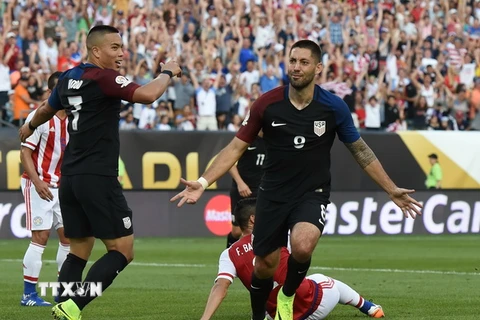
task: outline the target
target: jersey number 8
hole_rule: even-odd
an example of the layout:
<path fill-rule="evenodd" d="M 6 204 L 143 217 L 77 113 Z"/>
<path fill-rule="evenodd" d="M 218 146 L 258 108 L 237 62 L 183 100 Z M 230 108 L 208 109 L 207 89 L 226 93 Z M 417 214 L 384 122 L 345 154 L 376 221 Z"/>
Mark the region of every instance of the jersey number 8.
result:
<path fill-rule="evenodd" d="M 68 97 L 68 100 L 69 104 L 72 108 L 71 112 L 73 116 L 72 127 L 73 132 L 78 130 L 79 111 L 82 109 L 83 100 L 81 96 L 71 96 L 73 97 Z"/>

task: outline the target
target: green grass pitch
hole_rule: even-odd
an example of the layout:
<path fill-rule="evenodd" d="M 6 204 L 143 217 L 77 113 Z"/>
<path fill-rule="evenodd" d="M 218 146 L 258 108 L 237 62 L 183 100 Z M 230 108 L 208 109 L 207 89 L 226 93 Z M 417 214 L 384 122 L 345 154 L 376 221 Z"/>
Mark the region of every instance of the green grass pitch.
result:
<path fill-rule="evenodd" d="M 480 245 L 478 236 L 331 237 L 327 236 L 319 241 L 309 274 L 319 272 L 341 280 L 354 288 L 366 298 L 382 305 L 388 319 L 480 319 Z M 137 239 L 135 262 L 123 271 L 104 295 L 86 307 L 83 313 L 83 320 L 126 320 L 199 319 L 217 271 L 217 261 L 225 243 L 224 238 L 186 239 Z M 19 320 L 51 319 L 50 308 L 21 307 L 19 303 L 23 289 L 22 262 L 24 252 L 28 245 L 28 240 L 0 240 L 0 320 Z M 250 319 L 249 296 L 239 281 L 235 281 L 214 319 Z M 45 261 L 39 281 L 56 281 L 56 265 L 54 261 L 58 244 L 52 239 L 44 254 Z M 327 319 L 368 319 L 363 314 L 351 307 L 339 305 Z M 91 261 L 103 255 L 103 246 L 97 242 Z"/>

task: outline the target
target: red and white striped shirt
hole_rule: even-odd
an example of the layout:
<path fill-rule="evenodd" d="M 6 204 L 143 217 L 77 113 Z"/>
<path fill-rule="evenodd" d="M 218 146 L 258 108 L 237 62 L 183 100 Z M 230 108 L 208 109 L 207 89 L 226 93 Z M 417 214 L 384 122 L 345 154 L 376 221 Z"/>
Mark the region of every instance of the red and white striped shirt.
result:
<path fill-rule="evenodd" d="M 69 139 L 68 130 L 67 132 L 68 117 L 63 120 L 56 116 L 54 117 L 37 128 L 31 136 L 25 140 L 27 142 L 20 144 L 24 147 L 33 149 L 32 158 L 36 171 L 40 178 L 40 179 L 54 187 L 58 187 L 61 174 L 60 170 L 65 148 Z M 34 111 L 27 116 L 26 122 L 31 120 L 36 111 Z M 25 171 L 22 176 L 23 178 L 30 179 Z"/>
<path fill-rule="evenodd" d="M 467 53 L 467 49 L 464 48 L 456 49 L 454 45 L 450 46 L 447 46 L 448 57 L 448 61 L 450 65 L 457 68 L 461 68 L 463 66 L 464 58 L 465 57 Z"/>

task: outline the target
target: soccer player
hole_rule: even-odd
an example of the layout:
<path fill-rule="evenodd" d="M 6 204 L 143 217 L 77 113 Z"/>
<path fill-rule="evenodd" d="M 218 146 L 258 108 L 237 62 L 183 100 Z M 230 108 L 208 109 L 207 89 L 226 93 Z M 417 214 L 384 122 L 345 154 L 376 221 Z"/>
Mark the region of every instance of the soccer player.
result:
<path fill-rule="evenodd" d="M 235 211 L 235 215 L 242 232 L 242 238 L 220 254 L 218 274 L 211 291 L 201 320 L 209 320 L 213 316 L 225 297 L 228 289 L 237 276 L 248 291 L 251 285 L 251 277 L 255 258 L 252 247 L 252 232 L 255 221 L 255 198 L 248 198 L 239 201 Z M 339 280 L 333 279 L 321 274 L 314 274 L 304 278 L 297 290 L 293 308 L 293 316 L 294 320 L 305 319 L 313 320 L 323 319 L 331 312 L 338 303 L 355 307 L 368 316 L 375 318 L 385 317 L 382 307 L 366 300 L 350 287 Z M 276 299 L 278 292 L 285 281 L 287 270 L 287 266 L 290 254 L 287 248 L 283 247 L 280 254 L 280 263 L 274 275 L 275 288 L 269 295 L 267 303 L 267 318 L 275 316 L 276 306 Z"/>
<path fill-rule="evenodd" d="M 241 199 L 247 197 L 256 197 L 261 178 L 263 173 L 262 168 L 265 158 L 265 147 L 263 139 L 258 136 L 251 145 L 247 149 L 239 159 L 237 164 L 232 167 L 229 172 L 232 177 L 232 184 L 230 192 L 232 219 L 232 231 L 227 237 L 227 248 L 240 238 L 241 234 L 241 231 L 236 222 L 234 212 L 237 202 Z"/>
<path fill-rule="evenodd" d="M 59 244 L 56 258 L 59 272 L 70 249 L 69 241 L 65 236 L 58 195 L 58 188 L 61 174 L 60 169 L 65 147 L 68 142 L 68 133 L 66 128 L 68 123 L 67 116 L 64 110 L 59 110 L 51 120 L 38 127 L 34 132 L 21 146 L 21 161 L 25 170 L 21 179 L 21 186 L 26 206 L 26 228 L 32 231 L 32 238 L 23 260 L 24 292 L 21 301 L 21 306 L 51 306 L 51 304 L 39 297 L 36 291 L 36 287 L 42 266 L 42 256 L 49 237 L 52 226 L 56 229 L 59 237 Z M 48 78 L 48 89 L 50 93 L 56 85 L 60 72 L 55 72 Z M 26 121 L 30 121 L 37 111 L 33 111 L 28 116 Z"/>
<path fill-rule="evenodd" d="M 250 292 L 252 306 L 253 320 L 264 319 L 266 301 L 273 287 L 273 277 L 280 258 L 280 248 L 285 246 L 289 229 L 292 253 L 289 258 L 286 280 L 278 295 L 277 319 L 293 320 L 293 303 L 295 291 L 303 280 L 309 268 L 312 254 L 323 231 L 330 192 L 330 152 L 336 134 L 351 152 L 354 158 L 370 177 L 384 189 L 391 199 L 403 212 L 405 217 L 418 215 L 420 204 L 409 195 L 415 191 L 397 187 L 387 174 L 373 152 L 360 136 L 355 127 L 348 107 L 340 98 L 316 85 L 314 78 L 322 72 L 321 51 L 317 43 L 307 40 L 301 40 L 292 45 L 287 66 L 290 84 L 269 91 L 256 100 L 236 136 L 218 155 L 213 163 L 197 181 L 181 180 L 187 187 L 170 200 L 175 201 L 179 199 L 178 206 L 195 203 L 207 187 L 228 171 L 262 129 L 266 147 L 264 174 L 258 193 L 253 248 L 256 257 Z"/>
<path fill-rule="evenodd" d="M 118 180 L 119 136 L 119 114 L 122 100 L 134 103 L 151 104 L 165 92 L 173 76 L 180 75 L 181 69 L 174 60 L 161 65 L 162 71 L 158 77 L 144 86 L 140 86 L 130 81 L 118 72 L 122 64 L 123 58 L 122 40 L 118 30 L 110 26 L 95 26 L 89 31 L 86 42 L 88 54 L 87 63 L 83 63 L 61 74 L 57 85 L 47 103 L 38 110 L 31 120 L 20 129 L 19 134 L 23 142 L 38 126 L 52 118 L 58 110 L 66 109 L 69 120 L 68 129 L 70 140 L 65 151 L 62 168 L 62 182 L 60 186 L 59 194 L 65 229 L 65 236 L 70 239 L 71 248 L 58 277 L 60 282 L 82 282 L 82 274 L 92 250 L 96 238 L 101 239 L 105 246 L 107 253 L 93 264 L 85 277 L 84 282 L 101 282 L 103 291 L 112 283 L 115 278 L 133 259 L 133 235 L 132 212 L 127 203 Z M 54 319 L 69 320 L 79 320 L 84 307 L 95 298 L 87 292 L 81 296 L 77 295 L 71 298 L 61 297 L 59 304 L 53 307 Z"/>

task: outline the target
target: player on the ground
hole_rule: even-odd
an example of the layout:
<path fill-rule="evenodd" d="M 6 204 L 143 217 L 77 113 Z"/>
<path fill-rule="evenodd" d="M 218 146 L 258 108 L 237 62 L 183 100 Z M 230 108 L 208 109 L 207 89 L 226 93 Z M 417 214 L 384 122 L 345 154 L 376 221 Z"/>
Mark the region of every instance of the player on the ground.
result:
<path fill-rule="evenodd" d="M 239 278 L 248 291 L 251 286 L 251 275 L 253 271 L 253 261 L 255 257 L 252 248 L 252 232 L 255 221 L 255 207 L 256 201 L 253 197 L 238 201 L 234 214 L 242 232 L 242 238 L 220 254 L 218 274 L 209 296 L 205 310 L 201 320 L 209 320 L 221 304 L 227 293 L 228 289 L 235 277 Z M 323 319 L 331 312 L 338 303 L 355 307 L 368 316 L 375 318 L 385 317 L 381 306 L 366 300 L 350 287 L 339 280 L 333 279 L 321 274 L 313 274 L 304 279 L 297 290 L 293 306 L 293 316 L 294 320 L 307 319 L 312 320 Z M 275 317 L 277 294 L 284 282 L 287 272 L 287 266 L 290 254 L 287 248 L 283 247 L 281 251 L 279 265 L 274 275 L 274 288 L 268 297 L 267 306 L 267 317 Z"/>
<path fill-rule="evenodd" d="M 23 260 L 24 292 L 21 301 L 21 306 L 51 306 L 51 304 L 39 297 L 36 291 L 36 287 L 42 266 L 42 255 L 47 244 L 52 226 L 56 229 L 59 237 L 59 244 L 56 258 L 59 272 L 70 249 L 69 239 L 65 238 L 58 194 L 58 188 L 61 174 L 60 169 L 65 147 L 68 142 L 67 116 L 64 110 L 59 110 L 51 120 L 38 127 L 35 131 L 21 146 L 21 161 L 25 171 L 22 176 L 21 181 L 22 192 L 26 206 L 26 228 L 32 232 L 32 238 Z M 56 85 L 60 72 L 55 72 L 48 78 L 48 89 L 50 93 Z M 26 121 L 30 121 L 36 112 L 34 111 L 28 115 Z"/>
<path fill-rule="evenodd" d="M 395 204 L 400 207 L 406 217 L 420 214 L 418 202 L 408 195 L 415 191 L 397 187 L 387 174 L 373 152 L 360 136 L 354 125 L 347 105 L 337 96 L 315 85 L 315 76 L 322 72 L 321 51 L 317 43 L 307 40 L 295 42 L 289 53 L 288 76 L 291 84 L 268 91 L 254 102 L 241 128 L 231 143 L 220 152 L 213 163 L 197 181 L 182 181 L 187 187 L 170 201 L 180 200 L 178 206 L 195 203 L 207 187 L 227 172 L 262 129 L 267 153 L 264 168 L 264 173 L 258 194 L 253 249 L 256 257 L 250 293 L 252 306 L 253 320 L 263 319 L 267 299 L 273 286 L 273 277 L 280 258 L 280 248 L 286 245 L 288 230 L 292 230 L 290 236 L 292 252 L 289 258 L 285 283 L 278 295 L 277 319 L 293 320 L 293 303 L 295 292 L 309 269 L 311 257 L 324 228 L 326 210 L 330 195 L 330 150 L 337 135 L 350 151 L 355 159 L 368 175 L 385 190 Z"/>
<path fill-rule="evenodd" d="M 236 205 L 239 200 L 246 197 L 256 197 L 258 192 L 258 187 L 260 183 L 263 172 L 262 168 L 266 155 L 264 142 L 261 137 L 257 137 L 240 158 L 237 164 L 232 167 L 229 172 L 232 177 L 232 184 L 230 192 L 232 219 L 232 232 L 227 237 L 227 248 L 240 238 L 241 234 L 241 230 L 235 220 L 235 215 L 233 214 Z"/>
<path fill-rule="evenodd" d="M 57 85 L 47 103 L 38 110 L 33 118 L 21 128 L 19 134 L 22 141 L 32 134 L 34 129 L 51 118 L 58 110 L 66 109 L 69 119 L 68 131 L 70 135 L 70 141 L 66 148 L 62 168 L 62 181 L 59 194 L 65 229 L 65 236 L 70 239 L 71 248 L 58 277 L 60 282 L 82 282 L 82 274 L 92 250 L 96 238 L 101 239 L 105 245 L 107 253 L 93 264 L 85 278 L 84 282 L 101 282 L 104 291 L 133 258 L 133 239 L 132 212 L 127 203 L 118 180 L 119 136 L 119 115 L 122 99 L 134 103 L 150 104 L 159 98 L 166 90 L 172 77 L 180 74 L 181 70 L 177 63 L 173 61 L 161 65 L 163 71 L 157 78 L 141 87 L 119 74 L 123 59 L 123 49 L 122 40 L 118 30 L 110 26 L 103 25 L 91 28 L 86 39 L 88 55 L 87 62 L 65 72 L 60 77 Z M 60 297 L 62 302 L 53 308 L 54 319 L 69 320 L 78 320 L 82 309 L 95 298 L 87 292 L 84 296 Z"/>

